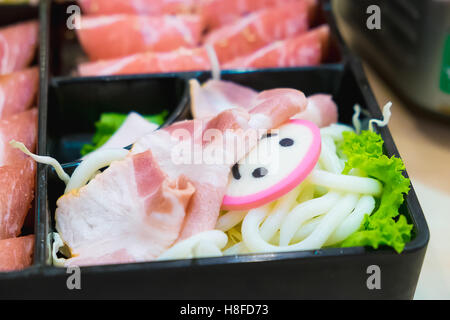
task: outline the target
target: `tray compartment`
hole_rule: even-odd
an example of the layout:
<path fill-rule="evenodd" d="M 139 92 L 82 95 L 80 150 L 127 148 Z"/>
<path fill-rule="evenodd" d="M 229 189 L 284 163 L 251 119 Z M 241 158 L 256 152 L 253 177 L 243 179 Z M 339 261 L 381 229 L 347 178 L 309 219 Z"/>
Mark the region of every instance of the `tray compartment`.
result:
<path fill-rule="evenodd" d="M 84 287 L 81 292 L 70 292 L 55 282 L 65 276 L 65 269 L 49 267 L 45 271 L 45 276 L 53 279 L 53 291 L 49 292 L 49 296 L 128 298 L 239 298 L 274 298 L 307 299 L 322 298 L 383 299 L 411 299 L 414 293 L 429 236 L 427 226 L 413 189 L 412 189 L 400 210 L 414 226 L 413 238 L 401 255 L 388 248 L 382 248 L 375 250 L 363 247 L 328 249 L 269 254 L 255 254 L 210 258 L 105 266 L 83 267 L 82 271 Z M 236 72 L 225 72 L 223 78 L 261 90 L 279 87 L 290 87 L 302 90 L 308 95 L 316 93 L 330 93 L 339 106 L 339 120 L 344 123 L 350 123 L 354 104 L 358 103 L 374 117 L 380 118 L 381 114 L 369 88 L 365 84 L 361 67 L 356 59 L 346 65 L 331 65 L 315 68 L 295 70 L 279 70 Z M 371 265 L 378 265 L 382 273 L 382 290 L 369 290 L 366 285 L 368 275 L 367 268 Z M 64 187 L 62 183 L 57 183 L 53 170 L 49 170 L 49 204 L 53 215 L 56 198 L 62 194 Z M 385 142 L 385 151 L 387 155 L 398 155 L 394 144 L 387 128 L 382 128 L 380 132 Z M 193 75 L 201 81 L 209 79 L 210 73 L 200 73 Z M 107 283 L 114 283 L 115 288 L 121 288 L 120 292 L 112 290 Z M 178 283 L 184 283 L 181 290 Z"/>
<path fill-rule="evenodd" d="M 66 26 L 66 22 L 69 17 L 67 10 L 69 6 L 78 4 L 74 1 L 67 1 L 63 2 L 51 1 L 51 17 L 50 22 L 52 26 L 51 31 L 51 52 L 57 53 L 52 56 L 50 67 L 51 75 L 55 77 L 68 78 L 94 78 L 92 77 L 81 77 L 76 74 L 77 67 L 79 63 L 89 61 L 78 40 L 75 30 L 69 30 Z M 320 0 L 320 7 L 314 20 L 310 26 L 314 27 L 324 23 L 328 23 L 332 29 L 328 56 L 323 63 L 325 64 L 342 62 L 344 58 L 341 46 L 341 39 L 335 36 L 333 30 L 335 27 L 331 11 L 330 0 Z M 184 77 L 190 73 L 179 72 L 174 74 Z M 104 78 L 102 77 L 93 77 L 96 78 Z"/>

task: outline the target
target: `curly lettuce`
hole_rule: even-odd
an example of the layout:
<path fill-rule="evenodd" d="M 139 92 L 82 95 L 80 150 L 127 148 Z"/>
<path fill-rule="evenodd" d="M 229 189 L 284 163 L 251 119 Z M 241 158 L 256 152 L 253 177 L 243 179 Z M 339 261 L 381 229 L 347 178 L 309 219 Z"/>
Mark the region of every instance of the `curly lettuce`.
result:
<path fill-rule="evenodd" d="M 376 249 L 381 245 L 387 245 L 392 247 L 399 253 L 403 251 L 405 245 L 411 238 L 412 225 L 408 224 L 406 218 L 399 213 L 399 208 L 404 201 L 404 195 L 408 193 L 410 188 L 410 180 L 403 175 L 405 168 L 402 160 L 393 156 L 390 158 L 383 154 L 383 141 L 380 135 L 371 131 L 364 131 L 359 135 L 353 132 L 344 132 L 344 141 L 339 145 L 340 151 L 346 156 L 347 160 L 343 173 L 347 174 L 353 169 L 357 169 L 364 175 L 379 180 L 383 185 L 383 192 L 378 202 L 378 206 L 372 215 L 366 215 L 359 230 L 347 238 L 341 245 L 342 247 L 359 246 L 371 246 Z"/>
<path fill-rule="evenodd" d="M 83 156 L 99 148 L 108 141 L 111 137 L 120 127 L 126 119 L 128 115 L 127 114 L 113 113 L 102 113 L 99 121 L 95 123 L 96 131 L 92 139 L 91 144 L 85 144 L 79 153 Z M 164 122 L 169 112 L 165 110 L 159 114 L 147 116 L 142 116 L 148 121 L 154 123 L 161 126 Z"/>

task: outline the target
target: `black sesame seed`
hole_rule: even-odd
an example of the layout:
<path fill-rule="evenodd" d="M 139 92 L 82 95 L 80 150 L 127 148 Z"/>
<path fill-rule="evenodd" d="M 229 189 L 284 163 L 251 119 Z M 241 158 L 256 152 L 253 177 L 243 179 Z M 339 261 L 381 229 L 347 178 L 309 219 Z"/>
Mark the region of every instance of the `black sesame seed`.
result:
<path fill-rule="evenodd" d="M 239 170 L 239 165 L 237 162 L 232 168 L 232 172 L 234 179 L 239 180 L 241 177 Z"/>
<path fill-rule="evenodd" d="M 268 174 L 268 170 L 266 168 L 262 167 L 255 169 L 252 173 L 253 177 L 257 178 L 261 178 L 267 175 Z"/>
<path fill-rule="evenodd" d="M 289 147 L 293 145 L 294 144 L 294 140 L 289 138 L 285 138 L 283 139 L 278 143 L 283 147 Z"/>

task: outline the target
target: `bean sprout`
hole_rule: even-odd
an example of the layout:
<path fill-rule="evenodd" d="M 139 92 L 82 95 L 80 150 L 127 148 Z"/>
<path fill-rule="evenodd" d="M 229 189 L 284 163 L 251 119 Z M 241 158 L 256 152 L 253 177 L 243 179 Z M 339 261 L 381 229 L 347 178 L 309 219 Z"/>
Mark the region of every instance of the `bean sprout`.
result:
<path fill-rule="evenodd" d="M 379 126 L 377 127 L 382 127 L 387 126 L 391 116 L 391 112 L 390 110 L 392 106 L 392 102 L 388 102 L 383 108 L 382 115 L 383 113 L 383 120 L 373 119 L 372 118 L 369 122 L 369 130 L 374 132 L 373 123 L 375 123 Z"/>
<path fill-rule="evenodd" d="M 20 150 L 24 153 L 29 156 L 35 161 L 39 163 L 46 164 L 52 166 L 55 170 L 58 176 L 66 185 L 68 184 L 70 180 L 70 176 L 64 171 L 59 162 L 55 159 L 51 157 L 45 156 L 39 156 L 34 154 L 29 151 L 23 143 L 15 141 L 16 140 L 12 140 L 8 143 L 14 148 L 16 148 Z"/>

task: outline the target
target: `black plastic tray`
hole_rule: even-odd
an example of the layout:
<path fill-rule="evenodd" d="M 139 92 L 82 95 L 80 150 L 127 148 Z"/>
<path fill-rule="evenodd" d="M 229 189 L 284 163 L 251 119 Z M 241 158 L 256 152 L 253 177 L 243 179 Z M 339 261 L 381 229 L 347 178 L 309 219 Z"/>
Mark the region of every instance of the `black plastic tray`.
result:
<path fill-rule="evenodd" d="M 95 298 L 214 299 L 219 298 L 248 299 L 328 299 L 332 298 L 361 299 L 409 299 L 413 297 L 429 238 L 428 228 L 413 188 L 409 193 L 400 210 L 414 226 L 412 240 L 407 244 L 403 253 L 399 255 L 389 248 L 374 250 L 362 247 L 327 249 L 271 254 L 256 254 L 210 258 L 89 267 L 81 268 L 82 290 L 67 290 L 66 282 L 69 275 L 64 268 L 51 267 L 48 263 L 48 234 L 53 228 L 52 215 L 57 197 L 62 194 L 63 186 L 56 178 L 52 169 L 39 165 L 36 222 L 36 250 L 34 267 L 20 273 L 0 274 L 0 297 L 11 298 Z M 172 106 L 177 120 L 185 117 L 189 111 L 186 80 L 193 77 L 203 81 L 210 77 L 209 72 L 68 79 L 64 78 L 52 78 L 48 95 L 48 59 L 50 54 L 48 26 L 50 21 L 49 1 L 41 1 L 41 23 L 45 23 L 41 36 L 41 71 L 39 152 L 44 155 L 50 151 L 62 159 L 73 157 L 73 151 L 61 144 L 61 139 L 79 134 L 85 135 L 91 133 L 97 115 L 115 102 L 118 110 L 126 110 L 127 99 L 133 99 L 135 106 L 144 110 L 149 106 L 147 99 L 165 102 Z M 358 103 L 374 117 L 381 118 L 381 113 L 368 84 L 359 60 L 349 53 L 335 27 L 333 16 L 327 18 L 335 38 L 340 43 L 341 63 L 310 67 L 286 69 L 225 71 L 222 78 L 261 90 L 277 87 L 290 87 L 302 90 L 307 95 L 320 92 L 332 94 L 339 107 L 339 121 L 350 124 L 354 104 Z M 381 270 L 381 290 L 369 290 L 366 284 L 368 276 L 367 267 L 377 265 Z M 380 132 L 385 142 L 386 155 L 399 155 L 388 129 L 381 127 Z M 158 91 L 163 84 L 175 89 L 170 97 L 161 98 Z M 75 117 L 91 119 L 78 125 L 61 122 Z M 131 89 L 134 94 L 127 96 L 118 95 L 117 90 L 124 92 Z"/>

